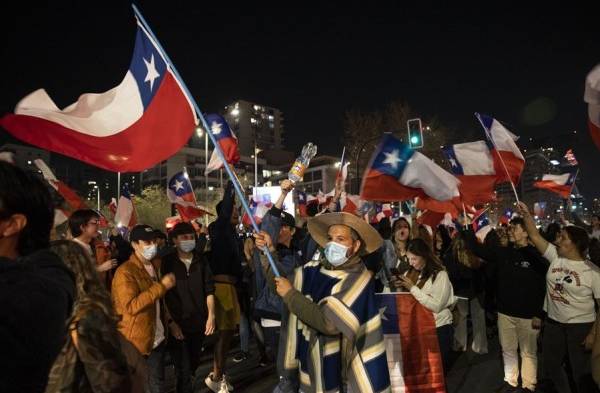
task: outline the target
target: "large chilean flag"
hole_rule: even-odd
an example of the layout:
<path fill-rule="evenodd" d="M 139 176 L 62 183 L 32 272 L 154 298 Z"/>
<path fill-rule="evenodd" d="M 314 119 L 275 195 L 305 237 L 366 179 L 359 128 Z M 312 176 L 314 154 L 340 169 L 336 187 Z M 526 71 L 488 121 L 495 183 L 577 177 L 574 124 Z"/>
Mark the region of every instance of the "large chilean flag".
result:
<path fill-rule="evenodd" d="M 100 94 L 90 93 L 81 95 L 76 102 L 61 110 L 56 105 L 44 89 L 37 90 L 22 99 L 15 108 L 15 114 L 9 114 L 0 119 L 0 124 L 15 137 L 33 145 L 55 152 L 60 153 L 111 171 L 132 172 L 144 170 L 173 155 L 189 140 L 197 123 L 197 118 L 190 101 L 155 42 L 138 21 L 138 26 L 134 51 L 129 69 L 121 83 L 112 89 Z"/>
<path fill-rule="evenodd" d="M 494 160 L 494 166 L 498 181 L 512 181 L 514 185 L 518 183 L 525 164 L 525 159 L 514 141 L 519 138 L 502 125 L 498 120 L 486 115 L 475 113 L 485 130 L 487 138 L 491 145 L 492 156 Z"/>
<path fill-rule="evenodd" d="M 412 199 L 418 196 L 427 196 L 440 201 L 448 201 L 459 195 L 458 186 L 460 181 L 421 153 L 415 151 L 390 134 L 386 134 L 383 138 L 373 155 L 363 178 L 360 197 L 364 200 L 387 201 L 402 201 Z"/>
<path fill-rule="evenodd" d="M 451 171 L 461 182 L 459 189 L 464 202 L 471 204 L 484 203 L 489 202 L 495 199 L 494 187 L 497 181 L 497 177 L 491 152 L 485 141 L 477 141 L 475 142 L 462 143 L 443 147 L 442 149 L 451 166 Z"/>

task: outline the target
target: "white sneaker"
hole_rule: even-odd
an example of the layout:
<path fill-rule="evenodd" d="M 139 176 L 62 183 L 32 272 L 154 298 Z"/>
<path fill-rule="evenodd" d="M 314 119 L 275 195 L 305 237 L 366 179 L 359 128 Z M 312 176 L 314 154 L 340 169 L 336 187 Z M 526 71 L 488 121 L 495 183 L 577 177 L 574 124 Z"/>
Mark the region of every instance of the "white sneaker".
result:
<path fill-rule="evenodd" d="M 213 380 L 213 373 L 211 372 L 205 379 L 205 383 L 209 389 L 216 393 L 228 393 L 233 390 L 233 386 L 227 381 L 225 375 L 223 375 L 222 380 L 218 381 Z"/>
<path fill-rule="evenodd" d="M 219 390 L 220 385 L 219 382 L 215 381 L 213 381 L 212 376 L 213 375 L 212 372 L 205 378 L 205 383 L 210 390 L 214 392 L 218 392 Z"/>
<path fill-rule="evenodd" d="M 226 381 L 223 379 L 221 382 L 220 388 L 218 392 L 219 393 L 228 393 L 231 391 L 228 388 Z"/>
<path fill-rule="evenodd" d="M 227 390 L 226 393 L 227 393 L 234 390 L 233 386 L 227 380 L 225 373 L 222 377 L 222 379 L 221 383 L 226 385 Z M 222 386 L 221 389 L 223 389 Z"/>

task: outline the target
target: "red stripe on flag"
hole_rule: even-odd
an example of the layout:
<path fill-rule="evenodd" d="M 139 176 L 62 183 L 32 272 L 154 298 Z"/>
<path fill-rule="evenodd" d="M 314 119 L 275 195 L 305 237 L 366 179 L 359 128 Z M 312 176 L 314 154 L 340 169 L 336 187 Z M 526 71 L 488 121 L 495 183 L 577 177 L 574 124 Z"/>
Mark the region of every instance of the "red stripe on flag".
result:
<path fill-rule="evenodd" d="M 436 393 L 445 392 L 445 386 L 443 366 L 435 324 L 432 312 L 426 309 L 411 295 L 400 294 L 396 296 L 396 301 L 400 332 L 403 364 L 403 374 L 406 387 L 405 393 Z"/>
<path fill-rule="evenodd" d="M 494 168 L 499 182 L 506 181 L 506 182 L 511 181 L 515 184 L 519 182 L 519 179 L 525 165 L 524 161 L 514 155 L 514 153 L 506 151 L 498 151 L 493 148 L 492 153 L 494 160 Z M 508 171 L 509 176 L 506 175 Z"/>
<path fill-rule="evenodd" d="M 361 192 L 360 198 L 364 200 L 393 201 L 401 201 L 410 200 L 419 196 L 425 196 L 425 193 L 420 189 L 405 186 L 391 176 L 382 173 L 376 170 L 372 169 L 366 175 Z"/>
<path fill-rule="evenodd" d="M 460 193 L 464 202 L 470 205 L 474 205 L 493 201 L 495 198 L 494 188 L 498 177 L 494 175 L 472 175 L 470 176 L 456 176 L 462 182 L 459 186 Z M 501 173 L 504 173 L 503 168 Z"/>
<path fill-rule="evenodd" d="M 555 193 L 559 195 L 564 199 L 569 199 L 571 194 L 572 185 L 560 185 L 554 182 L 555 181 L 551 181 L 545 180 L 547 181 L 538 181 L 533 184 L 535 188 L 545 189 Z"/>
<path fill-rule="evenodd" d="M 194 119 L 189 103 L 172 75 L 167 73 L 151 103 L 141 118 L 128 128 L 116 134 L 105 137 L 97 137 L 78 132 L 53 122 L 33 116 L 9 114 L 0 119 L 0 124 L 13 136 L 32 145 L 63 154 L 110 171 L 131 172 L 142 171 L 171 156 L 181 149 L 192 135 L 195 126 Z"/>
<path fill-rule="evenodd" d="M 56 187 L 56 191 L 65 199 L 66 203 L 70 206 L 71 210 L 88 209 L 88 207 L 85 203 L 79 196 L 76 192 L 69 187 L 63 182 L 58 180 L 59 181 L 52 181 Z"/>

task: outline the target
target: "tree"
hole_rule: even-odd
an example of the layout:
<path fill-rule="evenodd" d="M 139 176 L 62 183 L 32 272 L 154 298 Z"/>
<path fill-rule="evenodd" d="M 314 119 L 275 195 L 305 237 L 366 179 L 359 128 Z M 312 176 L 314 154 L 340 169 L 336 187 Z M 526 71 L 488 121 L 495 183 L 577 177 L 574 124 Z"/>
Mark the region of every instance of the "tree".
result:
<path fill-rule="evenodd" d="M 133 201 L 136 211 L 138 223 L 141 223 L 152 226 L 154 228 L 164 230 L 166 218 L 172 216 L 171 211 L 171 204 L 167 197 L 165 188 L 155 185 L 145 188 L 140 195 L 133 196 Z"/>

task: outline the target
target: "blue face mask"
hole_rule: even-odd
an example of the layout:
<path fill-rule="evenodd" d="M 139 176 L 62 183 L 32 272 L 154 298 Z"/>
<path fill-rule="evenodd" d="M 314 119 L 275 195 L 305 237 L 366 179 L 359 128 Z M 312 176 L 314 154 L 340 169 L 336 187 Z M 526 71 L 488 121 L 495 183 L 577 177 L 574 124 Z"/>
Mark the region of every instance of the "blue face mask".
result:
<path fill-rule="evenodd" d="M 179 247 L 181 250 L 182 251 L 186 253 L 190 252 L 193 250 L 194 250 L 196 243 L 194 239 L 190 240 L 181 240 L 179 243 Z"/>
<path fill-rule="evenodd" d="M 152 260 L 156 255 L 157 253 L 157 247 L 156 243 L 151 245 L 143 246 L 142 253 L 143 257 L 148 261 Z"/>
<path fill-rule="evenodd" d="M 327 243 L 324 249 L 324 253 L 327 260 L 330 264 L 337 267 L 345 263 L 348 259 L 347 254 L 349 247 L 343 245 L 332 241 Z"/>

